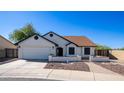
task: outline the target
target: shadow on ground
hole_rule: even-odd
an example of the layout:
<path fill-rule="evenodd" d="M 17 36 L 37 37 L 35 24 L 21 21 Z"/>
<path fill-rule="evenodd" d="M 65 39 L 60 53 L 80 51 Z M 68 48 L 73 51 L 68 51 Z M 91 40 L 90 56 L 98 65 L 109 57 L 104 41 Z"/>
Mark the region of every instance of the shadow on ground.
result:
<path fill-rule="evenodd" d="M 110 53 L 109 56 L 109 58 L 114 60 L 118 60 L 119 59 Z"/>
<path fill-rule="evenodd" d="M 36 59 L 26 59 L 26 62 L 36 62 L 34 63 L 38 62 L 43 63 L 48 63 L 48 60 L 44 60 Z"/>
<path fill-rule="evenodd" d="M 12 62 L 18 60 L 18 58 L 0 58 L 0 65 Z"/>

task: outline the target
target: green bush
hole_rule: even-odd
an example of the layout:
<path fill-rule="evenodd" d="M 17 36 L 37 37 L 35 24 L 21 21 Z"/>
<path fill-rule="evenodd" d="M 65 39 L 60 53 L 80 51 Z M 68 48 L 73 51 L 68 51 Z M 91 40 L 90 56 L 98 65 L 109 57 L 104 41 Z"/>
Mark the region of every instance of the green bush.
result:
<path fill-rule="evenodd" d="M 124 50 L 124 46 L 123 48 L 120 48 L 120 50 Z"/>
<path fill-rule="evenodd" d="M 100 45 L 98 44 L 96 48 L 96 50 L 111 50 L 111 48 L 105 45 Z"/>

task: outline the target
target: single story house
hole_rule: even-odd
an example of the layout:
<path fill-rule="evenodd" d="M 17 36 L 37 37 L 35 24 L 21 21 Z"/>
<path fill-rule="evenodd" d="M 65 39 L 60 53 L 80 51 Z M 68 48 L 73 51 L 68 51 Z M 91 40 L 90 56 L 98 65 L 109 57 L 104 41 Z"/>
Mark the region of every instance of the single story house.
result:
<path fill-rule="evenodd" d="M 45 34 L 41 36 L 42 35 L 36 34 L 28 38 L 17 43 L 16 43 L 18 46 L 18 57 L 22 59 L 48 59 L 49 54 L 50 55 L 55 56 L 66 56 L 70 57 L 79 55 L 80 56 L 83 58 L 84 56 L 84 58 L 88 58 L 90 55 L 94 55 L 96 53 L 94 53 L 96 45 L 97 44 L 95 44 L 90 40 L 86 37 L 82 36 L 63 36 L 59 35 L 54 32 L 49 32 Z"/>

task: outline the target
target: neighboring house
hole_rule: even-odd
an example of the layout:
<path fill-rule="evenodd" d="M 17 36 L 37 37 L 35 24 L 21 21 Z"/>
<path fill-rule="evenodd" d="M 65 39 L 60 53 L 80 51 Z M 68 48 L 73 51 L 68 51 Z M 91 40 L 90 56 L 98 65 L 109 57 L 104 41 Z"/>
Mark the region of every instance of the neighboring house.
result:
<path fill-rule="evenodd" d="M 15 45 L 8 40 L 2 36 L 0 34 L 0 49 L 11 48 L 17 48 Z"/>
<path fill-rule="evenodd" d="M 53 32 L 48 32 L 48 33 L 42 36 L 41 36 L 37 34 L 34 35 L 28 38 L 17 43 L 16 43 L 18 46 L 18 57 L 24 59 L 48 59 L 49 54 L 50 55 L 55 56 L 76 56 L 78 55 L 82 57 L 89 57 L 90 55 L 94 55 L 95 48 L 96 46 L 92 41 L 87 38 L 83 36 L 61 36 Z"/>
<path fill-rule="evenodd" d="M 8 40 L 2 36 L 0 34 L 0 58 L 5 57 L 6 57 L 7 54 L 5 53 L 7 53 L 6 50 L 7 49 L 16 49 L 17 47 L 12 43 Z"/>

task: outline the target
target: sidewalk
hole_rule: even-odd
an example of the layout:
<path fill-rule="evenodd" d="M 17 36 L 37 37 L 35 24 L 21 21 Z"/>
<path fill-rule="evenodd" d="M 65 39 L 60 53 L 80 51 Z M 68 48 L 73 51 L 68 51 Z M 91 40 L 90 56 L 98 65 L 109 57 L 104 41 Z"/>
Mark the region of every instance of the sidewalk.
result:
<path fill-rule="evenodd" d="M 116 80 L 121 81 L 119 80 L 124 80 L 124 76 L 123 76 L 116 74 L 108 74 L 102 73 L 90 72 L 78 71 L 64 70 L 60 70 L 46 69 L 48 70 L 43 70 L 40 72 L 30 73 L 32 72 L 28 73 L 19 73 L 13 74 L 15 73 L 7 74 L 7 73 L 0 76 L 0 78 L 5 78 L 3 77 L 7 78 L 11 77 L 9 78 L 33 78 L 42 79 L 46 79 L 50 80 L 48 79 L 57 80 L 61 80 L 76 81 L 74 80 L 78 81 L 82 80 L 83 81 L 93 81 L 106 80 L 113 81 L 111 80 Z"/>

